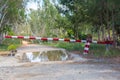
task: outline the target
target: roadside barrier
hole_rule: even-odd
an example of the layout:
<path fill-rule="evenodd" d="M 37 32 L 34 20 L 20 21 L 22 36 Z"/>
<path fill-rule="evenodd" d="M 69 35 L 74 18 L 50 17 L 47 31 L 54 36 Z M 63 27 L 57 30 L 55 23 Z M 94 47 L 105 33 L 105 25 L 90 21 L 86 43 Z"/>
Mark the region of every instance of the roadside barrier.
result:
<path fill-rule="evenodd" d="M 90 45 L 90 41 L 87 41 L 85 44 L 84 50 L 83 54 L 88 54 Z"/>
<path fill-rule="evenodd" d="M 35 40 L 48 41 L 58 41 L 69 42 L 73 42 L 86 43 L 85 46 L 84 50 L 84 54 L 88 54 L 89 48 L 91 43 L 100 44 L 113 44 L 113 41 L 95 41 L 91 40 L 93 41 L 82 40 L 78 40 L 65 38 L 66 39 L 56 38 L 47 38 L 41 37 L 27 36 L 12 36 L 6 35 L 8 36 L 4 36 L 4 38 L 10 38 L 23 39 L 28 39 Z"/>

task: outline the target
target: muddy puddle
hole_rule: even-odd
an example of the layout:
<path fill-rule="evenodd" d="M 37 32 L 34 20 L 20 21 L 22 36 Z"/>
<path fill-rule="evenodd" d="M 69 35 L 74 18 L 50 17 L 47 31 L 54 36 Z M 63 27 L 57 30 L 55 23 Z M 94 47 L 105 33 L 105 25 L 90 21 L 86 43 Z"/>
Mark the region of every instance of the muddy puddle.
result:
<path fill-rule="evenodd" d="M 50 61 L 64 61 L 68 59 L 68 55 L 65 51 L 59 50 L 52 50 L 50 51 L 36 52 L 28 52 L 24 53 L 23 58 L 22 60 L 25 61 L 33 62 L 37 62 Z"/>

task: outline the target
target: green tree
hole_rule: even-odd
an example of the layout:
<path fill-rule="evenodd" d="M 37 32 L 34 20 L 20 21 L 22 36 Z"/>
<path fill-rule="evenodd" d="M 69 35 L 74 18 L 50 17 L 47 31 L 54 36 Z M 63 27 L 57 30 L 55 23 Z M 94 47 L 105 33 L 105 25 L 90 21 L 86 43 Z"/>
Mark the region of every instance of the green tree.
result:
<path fill-rule="evenodd" d="M 111 31 L 110 33 L 111 29 L 113 34 L 113 39 L 115 39 L 115 34 L 116 32 L 119 33 L 119 17 L 118 17 L 120 13 L 120 1 L 118 0 L 91 0 L 93 1 L 89 0 L 59 0 L 61 5 L 63 6 L 58 7 L 58 10 L 67 17 L 71 24 L 71 26 L 69 26 L 74 33 L 74 36 L 77 37 L 78 37 L 79 31 L 84 30 L 84 26 L 82 25 L 81 27 L 81 24 L 90 24 L 93 26 L 88 26 L 87 28 L 92 31 L 97 33 L 98 35 L 98 40 L 104 40 L 107 34 L 110 38 Z M 100 39 L 100 36 L 102 36 L 102 39 Z"/>
<path fill-rule="evenodd" d="M 112 35 L 114 42 L 115 40 L 115 36 L 116 36 L 115 34 L 116 32 L 119 33 L 118 31 L 120 26 L 119 17 L 118 17 L 120 13 L 120 4 L 119 6 L 120 2 L 119 0 L 94 0 L 91 2 L 89 2 L 89 6 L 88 10 L 89 14 L 88 14 L 90 17 L 90 23 L 91 21 L 94 27 L 95 25 L 94 29 L 97 30 L 98 36 L 99 38 L 100 34 L 101 31 L 102 35 L 102 40 L 104 39 L 106 34 L 110 37 L 110 31 L 112 30 L 113 35 Z M 105 32 L 106 31 L 108 32 Z"/>
<path fill-rule="evenodd" d="M 0 43 L 2 43 L 2 41 L 4 33 L 5 33 L 11 29 L 11 28 L 16 26 L 13 26 L 16 24 L 14 23 L 19 23 L 23 20 L 24 14 L 24 9 L 22 4 L 23 2 L 23 0 L 0 0 Z"/>
<path fill-rule="evenodd" d="M 57 33 L 57 29 L 56 31 L 54 25 L 55 27 L 55 21 L 57 17 L 58 13 L 58 12 L 55 6 L 54 7 L 54 3 L 50 2 L 50 0 L 43 0 L 42 6 L 38 0 L 36 1 L 38 2 L 36 2 L 38 6 L 38 9 L 36 10 L 31 10 L 31 13 L 29 15 L 30 19 L 27 21 L 29 22 L 31 26 L 32 34 L 35 36 L 40 36 L 49 37 L 47 36 L 51 37 L 57 35 L 54 33 Z"/>
<path fill-rule="evenodd" d="M 87 21 L 88 16 L 85 14 L 87 14 L 87 10 L 86 6 L 87 8 L 87 4 L 86 0 L 73 0 L 75 1 L 69 0 L 60 0 L 60 5 L 61 3 L 62 7 L 61 6 L 59 7 L 58 5 L 58 9 L 60 12 L 61 13 L 66 17 L 67 17 L 70 23 L 72 23 L 65 29 L 69 29 L 66 31 L 72 31 L 73 33 L 74 38 L 78 39 L 79 37 L 79 36 L 85 27 L 84 26 L 84 25 Z M 67 25 L 68 20 L 66 23 Z M 63 28 L 65 27 L 63 26 L 62 26 Z"/>

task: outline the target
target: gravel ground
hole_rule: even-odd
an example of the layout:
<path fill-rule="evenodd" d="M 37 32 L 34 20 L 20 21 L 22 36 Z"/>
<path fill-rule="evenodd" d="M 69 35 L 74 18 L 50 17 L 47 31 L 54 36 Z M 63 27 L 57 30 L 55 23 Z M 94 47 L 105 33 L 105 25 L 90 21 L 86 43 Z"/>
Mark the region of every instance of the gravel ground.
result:
<path fill-rule="evenodd" d="M 0 80 L 119 80 L 120 78 L 120 65 L 107 64 L 99 63 L 82 62 L 77 62 L 68 61 L 64 62 L 53 62 L 37 63 L 25 63 L 20 65 L 14 66 L 16 65 L 12 66 L 4 66 L 0 67 Z"/>
<path fill-rule="evenodd" d="M 84 58 L 76 54 L 72 54 L 73 59 L 71 60 L 66 61 L 62 61 L 44 62 L 38 62 L 34 63 L 26 62 L 23 63 L 16 59 L 16 58 L 8 56 L 0 56 L 0 80 L 120 80 L 120 65 L 118 62 L 117 64 L 111 63 L 106 62 L 93 59 L 90 59 Z"/>

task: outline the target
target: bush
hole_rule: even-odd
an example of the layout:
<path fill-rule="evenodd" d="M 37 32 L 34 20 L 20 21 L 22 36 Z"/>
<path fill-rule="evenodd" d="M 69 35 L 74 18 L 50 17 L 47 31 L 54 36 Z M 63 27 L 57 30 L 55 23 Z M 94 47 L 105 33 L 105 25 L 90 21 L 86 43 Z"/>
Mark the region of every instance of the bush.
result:
<path fill-rule="evenodd" d="M 86 34 L 80 34 L 79 37 L 79 39 L 86 40 L 87 36 Z"/>
<path fill-rule="evenodd" d="M 17 46 L 12 44 L 13 45 L 9 45 L 7 49 L 10 51 L 18 49 L 17 48 Z"/>

